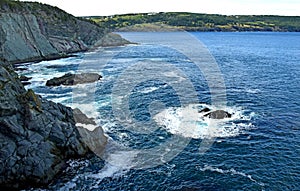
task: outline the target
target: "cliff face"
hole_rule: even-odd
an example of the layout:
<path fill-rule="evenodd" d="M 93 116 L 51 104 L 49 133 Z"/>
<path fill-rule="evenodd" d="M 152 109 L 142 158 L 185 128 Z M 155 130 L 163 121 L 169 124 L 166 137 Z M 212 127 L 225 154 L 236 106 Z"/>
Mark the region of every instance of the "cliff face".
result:
<path fill-rule="evenodd" d="M 11 63 L 29 60 L 38 60 L 58 56 L 71 52 L 84 50 L 98 41 L 102 38 L 103 34 L 102 30 L 97 26 L 87 22 L 79 20 L 72 16 L 56 8 L 35 3 L 29 3 L 13 2 L 6 0 L 0 0 L 0 121 L 0 189 L 9 189 L 13 188 L 18 189 L 28 186 L 36 186 L 49 183 L 53 178 L 57 174 L 61 171 L 68 159 L 76 157 L 84 157 L 90 150 L 87 146 L 95 144 L 100 151 L 105 148 L 106 138 L 101 127 L 97 127 L 95 132 L 91 132 L 76 126 L 76 123 L 85 124 L 91 120 L 77 110 L 75 112 L 70 108 L 52 102 L 44 99 L 37 95 L 31 90 L 26 90 L 20 81 L 18 76 L 14 71 Z M 80 136 L 84 133 L 84 137 Z"/>
<path fill-rule="evenodd" d="M 4 67 L 2 63 L 0 66 L 0 187 L 11 187 L 18 188 L 27 184 L 34 183 L 35 185 L 47 183 L 58 173 L 65 163 L 68 158 L 84 156 L 89 150 L 82 140 L 76 127 L 72 109 L 43 99 L 37 95 L 31 90 L 26 91 L 18 79 L 18 75 L 8 66 Z"/>
<path fill-rule="evenodd" d="M 87 21 L 79 19 L 55 7 L 38 3 L 28 2 L 12 2 L 5 0 L 0 0 L 0 34 L 1 38 L 4 38 L 4 44 L 0 44 L 3 49 L 3 58 L 9 62 L 14 63 L 35 60 L 40 60 L 58 57 L 73 52 L 83 51 L 96 44 L 100 46 L 102 45 L 103 38 L 105 38 L 105 33 L 103 29 L 96 25 Z M 124 41 L 119 35 L 116 41 L 117 45 L 129 43 L 128 41 Z"/>

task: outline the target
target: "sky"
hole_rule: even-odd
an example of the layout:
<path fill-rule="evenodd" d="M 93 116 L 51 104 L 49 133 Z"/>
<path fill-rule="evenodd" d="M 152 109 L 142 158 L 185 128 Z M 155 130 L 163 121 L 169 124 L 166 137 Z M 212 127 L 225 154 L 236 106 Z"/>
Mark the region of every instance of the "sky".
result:
<path fill-rule="evenodd" d="M 75 16 L 105 16 L 117 14 L 136 13 L 161 12 L 183 12 L 206 13 L 212 14 L 235 15 L 277 15 L 296 16 L 300 16 L 300 0 L 104 0 L 34 0 L 36 1 L 56 6 Z"/>

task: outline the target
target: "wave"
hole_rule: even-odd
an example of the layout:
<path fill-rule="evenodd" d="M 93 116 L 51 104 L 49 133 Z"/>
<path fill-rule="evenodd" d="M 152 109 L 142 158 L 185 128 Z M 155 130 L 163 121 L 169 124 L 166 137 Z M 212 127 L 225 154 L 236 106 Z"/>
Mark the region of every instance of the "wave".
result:
<path fill-rule="evenodd" d="M 258 94 L 262 92 L 260 89 L 254 89 L 248 88 L 244 88 L 242 89 L 232 89 L 229 91 L 236 92 L 243 92 L 251 94 Z"/>
<path fill-rule="evenodd" d="M 252 177 L 251 175 L 238 171 L 233 168 L 229 169 L 223 169 L 215 167 L 208 165 L 204 165 L 204 167 L 198 167 L 198 170 L 202 171 L 206 171 L 217 172 L 221 174 L 222 174 L 239 175 L 243 177 L 247 178 L 251 181 L 254 182 L 263 187 L 265 186 L 264 183 L 260 182 L 259 182 Z"/>
<path fill-rule="evenodd" d="M 198 111 L 204 108 L 210 108 L 211 110 L 215 110 L 218 108 L 204 104 L 192 104 L 185 107 L 175 108 L 177 107 L 166 109 L 154 116 L 154 120 L 161 126 L 169 132 L 175 134 L 185 137 L 197 139 L 212 138 L 212 137 L 217 138 L 233 137 L 237 136 L 250 129 L 255 126 L 250 122 L 254 115 L 254 113 L 244 114 L 245 111 L 241 108 L 235 107 L 227 107 L 223 109 L 232 114 L 232 118 L 218 119 L 212 119 L 203 116 L 207 113 L 199 113 Z"/>
<path fill-rule="evenodd" d="M 105 159 L 105 163 L 104 167 L 97 172 L 86 172 L 81 174 L 77 174 L 73 179 L 61 186 L 58 190 L 62 191 L 67 190 L 76 190 L 77 183 L 82 182 L 91 181 L 93 185 L 89 185 L 89 189 L 98 189 L 100 186 L 103 179 L 107 178 L 111 178 L 113 179 L 118 178 L 126 174 L 130 169 L 134 167 L 134 159 L 138 153 L 134 151 L 121 151 L 109 142 L 108 143 L 107 149 L 104 154 Z M 88 166 L 89 161 L 87 160 L 79 162 L 75 160 L 71 160 L 68 164 L 68 168 L 66 170 L 80 166 Z"/>
<path fill-rule="evenodd" d="M 161 87 L 149 87 L 145 88 L 139 91 L 141 93 L 145 94 L 153 92 L 159 89 Z"/>

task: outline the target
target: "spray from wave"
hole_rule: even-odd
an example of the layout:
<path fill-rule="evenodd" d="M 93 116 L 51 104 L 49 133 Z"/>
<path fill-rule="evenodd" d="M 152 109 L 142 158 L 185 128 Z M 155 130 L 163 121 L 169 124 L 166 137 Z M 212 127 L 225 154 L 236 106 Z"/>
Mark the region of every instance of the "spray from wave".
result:
<path fill-rule="evenodd" d="M 233 115 L 229 118 L 219 119 L 212 119 L 205 116 L 206 112 L 202 113 L 199 113 L 200 110 L 204 108 L 208 108 L 211 110 L 218 110 L 214 106 L 210 106 L 206 104 L 192 104 L 186 107 L 180 108 L 174 107 L 166 109 L 154 116 L 154 120 L 166 130 L 172 134 L 180 135 L 185 137 L 197 139 L 214 138 L 218 138 L 233 137 L 237 136 L 250 129 L 255 126 L 250 122 L 255 113 L 246 114 L 242 108 L 236 107 L 227 107 L 223 109 Z"/>

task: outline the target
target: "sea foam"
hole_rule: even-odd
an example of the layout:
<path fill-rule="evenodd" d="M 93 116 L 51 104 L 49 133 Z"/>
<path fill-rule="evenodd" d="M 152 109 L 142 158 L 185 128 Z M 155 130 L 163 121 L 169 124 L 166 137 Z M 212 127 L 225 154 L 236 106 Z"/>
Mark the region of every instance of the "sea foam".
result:
<path fill-rule="evenodd" d="M 154 120 L 169 132 L 175 134 L 190 138 L 198 139 L 211 138 L 215 138 L 220 137 L 220 138 L 237 136 L 242 133 L 246 130 L 253 128 L 254 126 L 251 122 L 251 118 L 253 117 L 254 113 L 247 115 L 243 113 L 245 112 L 242 108 L 234 107 L 230 107 L 222 108 L 226 111 L 232 114 L 232 118 L 218 119 L 211 119 L 203 116 L 208 113 L 199 113 L 198 111 L 206 107 L 212 110 L 216 110 L 217 108 L 210 106 L 206 104 L 194 104 L 184 107 L 174 107 L 166 109 L 154 116 Z"/>

